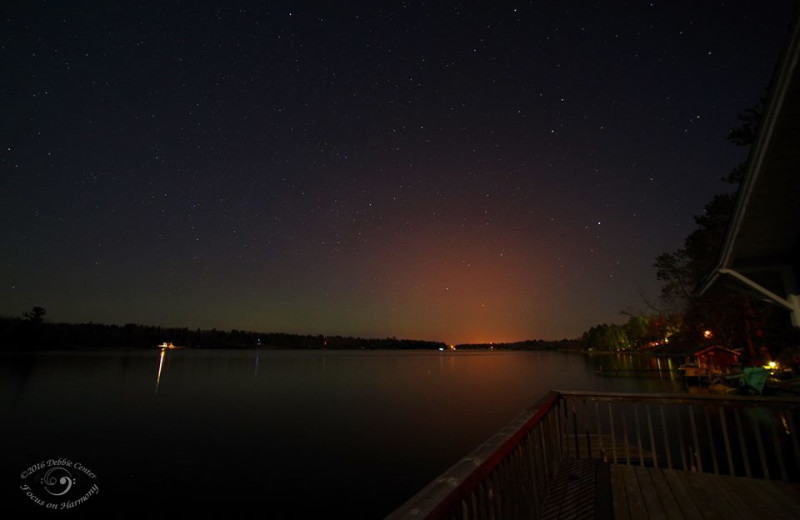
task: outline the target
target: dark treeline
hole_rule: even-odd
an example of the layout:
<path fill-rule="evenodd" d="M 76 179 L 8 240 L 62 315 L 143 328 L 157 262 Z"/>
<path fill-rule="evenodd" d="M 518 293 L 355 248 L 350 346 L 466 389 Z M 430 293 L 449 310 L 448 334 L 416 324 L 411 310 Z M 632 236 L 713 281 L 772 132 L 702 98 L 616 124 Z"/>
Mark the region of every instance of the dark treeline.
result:
<path fill-rule="evenodd" d="M 228 331 L 162 327 L 128 324 L 122 326 L 91 323 L 74 324 L 46 322 L 26 315 L 29 319 L 0 318 L 0 341 L 3 350 L 23 351 L 34 350 L 97 348 L 151 348 L 168 341 L 176 346 L 191 348 L 242 348 L 289 349 L 438 349 L 447 347 L 444 343 L 430 341 L 389 338 L 382 339 L 313 335 L 301 335 L 281 333 L 264 333 L 235 330 Z"/>
<path fill-rule="evenodd" d="M 42 319 L 46 312 L 43 308 L 36 308 L 31 312 L 23 314 L 24 318 L 0 317 L 0 349 L 10 351 L 114 348 L 153 348 L 165 342 L 181 347 L 199 348 L 330 349 L 400 350 L 421 349 L 432 350 L 449 349 L 445 343 L 432 341 L 389 338 L 368 338 L 259 332 L 235 330 L 225 331 L 214 329 L 207 330 L 183 328 L 169 328 L 136 324 L 116 325 L 92 323 L 54 323 Z M 531 340 L 509 343 L 463 344 L 455 346 L 457 350 L 570 350 L 579 349 L 580 341 L 563 339 L 556 341 Z"/>
<path fill-rule="evenodd" d="M 466 344 L 456 345 L 456 350 L 553 350 L 576 350 L 580 349 L 582 344 L 580 340 L 573 340 L 564 339 L 556 341 L 536 340 L 531 340 L 509 343 L 496 343 Z"/>
<path fill-rule="evenodd" d="M 785 365 L 800 366 L 800 329 L 792 325 L 789 314 L 783 307 L 739 289 L 721 284 L 704 294 L 699 291 L 711 273 L 717 268 L 738 200 L 738 194 L 749 164 L 744 161 L 720 179 L 727 185 L 723 192 L 711 198 L 700 215 L 694 215 L 695 227 L 685 238 L 681 248 L 658 255 L 655 260 L 656 278 L 662 283 L 659 303 L 647 302 L 647 312 L 625 311 L 631 317 L 626 324 L 598 324 L 586 331 L 582 338 L 583 348 L 595 351 L 642 351 L 668 355 L 688 355 L 713 344 L 740 351 L 743 363 L 759 365 L 771 360 L 778 360 Z M 727 138 L 733 145 L 751 147 L 756 141 L 766 103 L 763 99 L 758 105 L 740 114 L 738 126 L 730 130 Z"/>

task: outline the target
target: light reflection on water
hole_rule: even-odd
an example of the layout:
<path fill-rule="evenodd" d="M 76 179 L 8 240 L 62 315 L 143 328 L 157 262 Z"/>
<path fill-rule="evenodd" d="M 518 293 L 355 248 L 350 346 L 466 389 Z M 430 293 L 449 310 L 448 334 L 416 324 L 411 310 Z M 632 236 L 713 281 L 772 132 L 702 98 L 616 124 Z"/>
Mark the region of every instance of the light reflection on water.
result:
<path fill-rule="evenodd" d="M 162 348 L 159 357 L 158 369 L 156 378 L 155 393 L 157 394 L 160 383 L 161 376 L 163 368 L 165 356 L 166 356 L 166 349 Z"/>
<path fill-rule="evenodd" d="M 153 351 L 77 352 L 2 356 L 0 410 L 6 420 L 2 435 L 12 447 L 3 466 L 19 471 L 41 458 L 65 457 L 82 461 L 97 472 L 101 493 L 84 507 L 113 516 L 134 516 L 151 508 L 187 515 L 196 512 L 244 513 L 253 501 L 282 518 L 304 518 L 335 513 L 364 518 L 380 518 L 552 389 L 633 392 L 681 392 L 681 381 L 675 374 L 657 369 L 669 360 L 644 357 L 535 352 L 508 352 L 188 350 Z M 597 367 L 653 370 L 632 375 L 599 375 Z M 21 496 L 11 496 L 26 514 L 32 506 Z"/>

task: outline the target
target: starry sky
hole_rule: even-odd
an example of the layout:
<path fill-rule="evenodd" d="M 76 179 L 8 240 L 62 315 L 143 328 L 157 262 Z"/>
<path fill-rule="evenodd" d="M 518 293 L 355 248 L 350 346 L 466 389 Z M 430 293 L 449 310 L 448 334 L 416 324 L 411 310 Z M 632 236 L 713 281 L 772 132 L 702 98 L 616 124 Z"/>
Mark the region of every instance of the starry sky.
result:
<path fill-rule="evenodd" d="M 16 316 L 36 305 L 46 307 L 50 320 L 435 340 L 453 343 L 573 338 L 597 323 L 624 323 L 623 310 L 645 310 L 660 292 L 652 265 L 657 254 L 678 249 L 712 195 L 731 189 L 721 179 L 748 154 L 725 139 L 740 113 L 765 96 L 796 10 L 795 1 L 562 1 L 432 2 L 412 1 L 50 2 L 6 1 L 0 11 L 0 224 L 0 315 Z"/>

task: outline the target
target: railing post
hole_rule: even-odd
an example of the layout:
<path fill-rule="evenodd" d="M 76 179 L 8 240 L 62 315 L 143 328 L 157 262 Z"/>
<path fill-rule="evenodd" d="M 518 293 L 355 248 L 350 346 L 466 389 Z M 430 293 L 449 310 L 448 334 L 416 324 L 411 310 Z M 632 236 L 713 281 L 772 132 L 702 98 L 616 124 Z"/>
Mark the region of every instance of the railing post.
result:
<path fill-rule="evenodd" d="M 719 474 L 719 469 L 716 452 L 714 438 L 709 414 L 708 410 L 708 406 L 704 406 L 703 410 L 705 418 L 706 428 L 708 435 L 709 443 L 708 441 L 709 448 L 711 452 L 713 465 L 715 474 Z"/>
<path fill-rule="evenodd" d="M 723 407 L 720 407 L 719 410 L 720 421 L 722 429 L 724 443 L 728 460 L 728 473 L 731 475 L 736 475 L 734 460 L 733 461 L 732 453 L 728 431 L 727 421 Z"/>
<path fill-rule="evenodd" d="M 575 407 L 575 402 L 574 400 L 570 403 L 572 411 L 573 427 L 573 431 L 575 450 L 575 458 L 580 458 L 579 441 L 578 429 L 577 424 L 577 415 Z"/>
<path fill-rule="evenodd" d="M 736 424 L 740 447 L 741 452 L 745 469 L 745 473 L 748 478 L 751 478 L 752 476 L 748 455 L 746 449 L 744 437 L 743 427 L 741 419 L 741 415 L 739 409 L 734 409 L 734 416 Z"/>
<path fill-rule="evenodd" d="M 659 404 L 660 413 L 662 428 L 662 434 L 664 439 L 664 443 L 667 461 L 667 466 L 669 470 L 673 469 L 669 439 L 669 437 L 666 426 L 666 422 L 664 412 L 664 407 L 663 403 Z"/>
<path fill-rule="evenodd" d="M 614 464 L 617 464 L 617 457 L 615 435 L 614 420 L 613 415 L 612 404 L 609 400 L 608 406 L 610 426 L 610 430 L 612 447 L 612 459 Z"/>
<path fill-rule="evenodd" d="M 555 424 L 557 448 L 557 454 L 562 457 L 567 450 L 566 445 L 564 437 L 565 430 L 562 426 L 561 415 L 556 412 L 554 422 Z M 563 396 L 559 395 L 558 400 L 558 406 L 561 407 L 561 406 L 566 407 L 566 400 Z"/>
<path fill-rule="evenodd" d="M 627 465 L 631 465 L 630 450 L 630 445 L 628 436 L 628 432 L 626 414 L 622 413 L 622 420 L 623 436 L 626 459 Z"/>
<path fill-rule="evenodd" d="M 655 440 L 650 409 L 650 405 L 646 403 L 645 409 L 647 420 L 650 439 L 650 448 L 653 453 L 653 463 L 655 468 L 659 467 L 657 450 Z"/>
<path fill-rule="evenodd" d="M 683 435 L 683 429 L 681 426 L 680 414 L 676 413 L 678 436 L 679 446 L 681 458 L 682 468 L 680 468 L 689 472 L 690 468 L 687 463 L 686 453 L 684 440 Z"/>
<path fill-rule="evenodd" d="M 599 404 L 597 400 L 598 399 L 594 399 L 594 406 L 596 423 L 596 427 L 599 444 L 600 456 L 603 462 L 608 462 L 607 457 L 604 446 L 602 430 L 600 421 Z"/>
<path fill-rule="evenodd" d="M 800 471 L 800 440 L 798 439 L 800 435 L 795 428 L 795 425 L 792 413 L 787 413 L 788 417 L 787 421 L 788 425 L 789 435 L 792 441 L 793 448 L 795 460 L 795 469 Z"/>
<path fill-rule="evenodd" d="M 637 446 L 639 451 L 639 456 L 640 466 L 644 468 L 644 453 L 641 432 L 640 424 L 640 420 L 637 403 L 633 403 L 634 413 L 634 417 L 636 425 Z"/>
<path fill-rule="evenodd" d="M 567 441 L 566 436 L 569 430 L 569 416 L 568 403 L 566 399 L 559 401 L 560 409 L 564 412 L 558 414 L 559 420 L 559 430 L 562 435 L 563 442 L 561 445 L 561 452 L 562 456 L 569 456 L 570 445 Z"/>
<path fill-rule="evenodd" d="M 788 477 L 787 473 L 780 441 L 778 437 L 778 428 L 773 425 L 772 431 L 773 435 L 773 443 L 775 447 L 776 458 L 778 462 L 780 474 L 783 481 L 788 481 Z"/>
<path fill-rule="evenodd" d="M 750 414 L 750 420 L 756 439 L 756 443 L 757 445 L 764 478 L 768 480 L 770 479 L 770 472 L 767 464 L 765 450 L 761 433 L 760 428 L 753 414 Z"/>
<path fill-rule="evenodd" d="M 690 455 L 694 462 L 693 467 L 696 467 L 697 471 L 703 473 L 702 457 L 700 451 L 700 444 L 698 438 L 696 424 L 694 417 L 694 406 L 687 406 L 689 415 L 693 444 L 693 449 L 690 447 Z"/>

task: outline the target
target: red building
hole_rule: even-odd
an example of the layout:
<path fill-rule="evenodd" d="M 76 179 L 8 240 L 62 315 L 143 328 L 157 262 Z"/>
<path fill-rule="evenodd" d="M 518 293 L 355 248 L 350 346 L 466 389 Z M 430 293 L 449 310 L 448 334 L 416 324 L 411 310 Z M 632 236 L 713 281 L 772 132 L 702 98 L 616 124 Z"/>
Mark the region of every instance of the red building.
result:
<path fill-rule="evenodd" d="M 731 372 L 732 366 L 740 364 L 740 358 L 743 353 L 720 346 L 714 345 L 702 349 L 694 353 L 698 367 L 706 369 L 711 373 Z"/>

